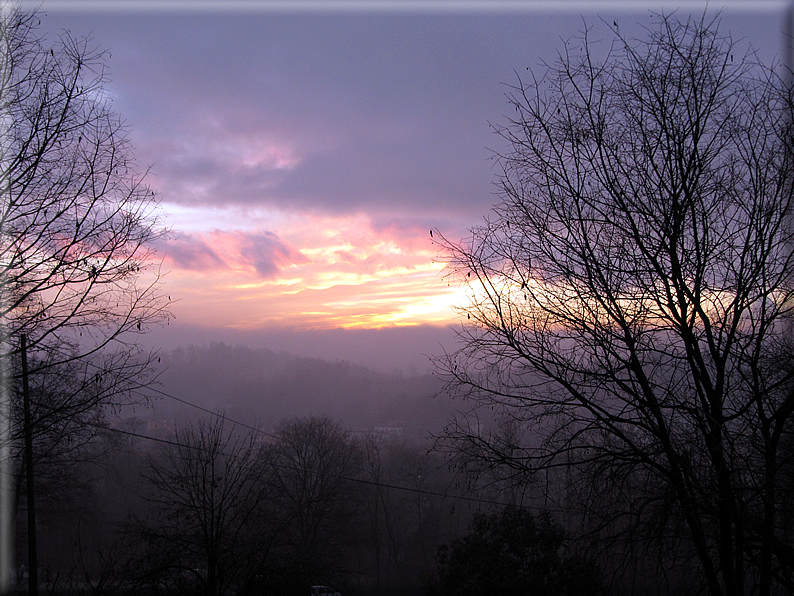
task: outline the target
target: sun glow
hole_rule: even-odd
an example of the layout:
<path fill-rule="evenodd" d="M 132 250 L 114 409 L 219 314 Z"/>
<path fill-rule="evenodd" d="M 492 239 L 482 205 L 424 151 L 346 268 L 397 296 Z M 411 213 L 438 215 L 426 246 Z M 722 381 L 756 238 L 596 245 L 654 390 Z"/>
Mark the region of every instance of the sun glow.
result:
<path fill-rule="evenodd" d="M 463 296 L 459 288 L 450 288 L 444 276 L 444 265 L 436 261 L 437 250 L 427 237 L 425 228 L 376 226 L 364 215 L 325 217 L 314 215 L 277 217 L 280 228 L 272 230 L 267 227 L 269 217 L 255 218 L 249 212 L 232 231 L 211 230 L 202 224 L 194 233 L 186 232 L 165 247 L 169 292 L 183 298 L 173 309 L 180 319 L 192 324 L 208 324 L 239 328 L 253 328 L 275 324 L 306 328 L 370 328 L 386 326 L 449 322 L 457 318 L 452 308 Z"/>

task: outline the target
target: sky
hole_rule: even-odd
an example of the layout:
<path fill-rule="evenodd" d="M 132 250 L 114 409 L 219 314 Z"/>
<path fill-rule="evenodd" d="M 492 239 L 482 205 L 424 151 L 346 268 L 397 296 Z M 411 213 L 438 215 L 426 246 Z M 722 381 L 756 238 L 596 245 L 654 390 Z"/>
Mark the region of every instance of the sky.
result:
<path fill-rule="evenodd" d="M 475 0 L 417 2 L 409 0 L 267 2 L 46 0 L 22 6 L 39 6 L 43 15 L 41 30 L 53 39 L 63 28 L 78 36 L 90 35 L 96 45 L 109 51 L 107 89 L 116 111 L 126 120 L 138 165 L 151 170 L 146 182 L 156 191 L 170 236 L 157 244 L 175 318 L 165 335 L 161 330 L 152 335 L 166 344 L 213 338 L 291 350 L 321 357 L 347 358 L 384 367 L 418 364 L 427 353 L 451 348 L 449 329 L 461 322 L 453 307 L 464 302 L 464 289 L 444 270 L 443 255 L 429 232 L 434 228 L 451 240 L 465 239 L 468 229 L 482 222 L 496 199 L 498 164 L 492 157 L 506 146 L 491 128 L 505 123 L 508 87 L 530 68 L 538 74 L 587 23 L 599 39 L 610 39 L 609 26 L 617 22 L 622 33 L 642 35 L 638 24 L 651 23 L 651 11 L 701 16 L 706 2 L 593 2 L 509 0 L 488 3 Z M 711 2 L 709 12 L 723 6 L 721 29 L 754 46 L 766 63 L 781 55 L 785 2 Z"/>

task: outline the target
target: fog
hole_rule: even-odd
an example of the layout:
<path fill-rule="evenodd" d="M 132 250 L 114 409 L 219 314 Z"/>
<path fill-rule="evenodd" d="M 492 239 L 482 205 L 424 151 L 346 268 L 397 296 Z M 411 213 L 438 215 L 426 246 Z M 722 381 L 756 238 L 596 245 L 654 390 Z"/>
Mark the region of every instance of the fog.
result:
<path fill-rule="evenodd" d="M 45 457 L 36 464 L 40 578 L 51 592 L 73 593 L 264 594 L 309 594 L 309 585 L 329 584 L 344 594 L 420 594 L 435 566 L 437 548 L 465 532 L 473 515 L 488 503 L 469 498 L 446 458 L 432 447 L 455 409 L 463 406 L 444 393 L 442 381 L 430 372 L 396 366 L 398 359 L 390 372 L 341 358 L 356 351 L 339 349 L 334 360 L 210 340 L 205 344 L 164 347 L 156 355 L 157 382 L 145 390 L 150 401 L 107 415 L 105 432 L 85 434 L 82 446 L 58 433 L 72 464 Z M 27 562 L 25 524 L 18 524 L 16 540 L 17 560 Z M 203 539 L 202 523 L 217 513 L 219 540 Z M 362 356 L 379 334 L 350 333 L 364 340 L 357 348 Z M 329 342 L 317 349 L 330 350 L 331 339 L 348 336 L 345 332 L 314 335 Z M 19 566 L 13 579 L 15 588 L 24 588 L 24 568 Z M 386 367 L 389 349 L 372 357 Z"/>
<path fill-rule="evenodd" d="M 255 422 L 269 430 L 283 420 L 296 417 L 326 416 L 350 430 L 365 431 L 375 427 L 398 427 L 418 438 L 441 431 L 451 410 L 449 399 L 441 393 L 442 385 L 439 379 L 428 372 L 407 372 L 396 367 L 388 373 L 363 365 L 341 360 L 334 361 L 259 348 L 215 342 L 207 345 L 180 347 L 160 351 L 158 365 L 160 370 L 151 408 L 135 415 L 154 420 L 182 420 L 207 414 L 183 402 L 211 411 L 222 411 L 231 419 Z"/>
<path fill-rule="evenodd" d="M 374 329 L 341 329 L 299 330 L 276 327 L 252 330 L 245 330 L 184 324 L 177 321 L 164 328 L 153 328 L 145 337 L 143 343 L 150 347 L 165 350 L 195 346 L 205 347 L 218 342 L 257 349 L 262 348 L 280 353 L 284 352 L 299 356 L 366 366 L 380 372 L 390 373 L 400 371 L 409 374 L 423 374 L 432 372 L 431 357 L 455 348 L 455 326 L 420 325 Z"/>

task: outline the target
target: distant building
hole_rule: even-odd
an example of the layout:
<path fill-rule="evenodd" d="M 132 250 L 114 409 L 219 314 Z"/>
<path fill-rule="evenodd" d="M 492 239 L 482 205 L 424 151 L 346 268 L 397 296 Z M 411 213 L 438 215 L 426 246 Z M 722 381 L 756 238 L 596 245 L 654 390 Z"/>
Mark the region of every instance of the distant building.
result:
<path fill-rule="evenodd" d="M 391 436 L 401 436 L 403 433 L 403 427 L 392 427 L 382 426 L 380 427 L 374 427 L 373 432 L 379 434 Z"/>

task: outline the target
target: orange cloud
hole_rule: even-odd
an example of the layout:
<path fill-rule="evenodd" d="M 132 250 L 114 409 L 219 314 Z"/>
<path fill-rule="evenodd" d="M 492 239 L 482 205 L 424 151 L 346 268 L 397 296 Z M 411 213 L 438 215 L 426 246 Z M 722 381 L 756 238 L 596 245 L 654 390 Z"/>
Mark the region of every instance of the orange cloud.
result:
<path fill-rule="evenodd" d="M 168 276 L 169 291 L 183 298 L 174 309 L 177 315 L 188 322 L 242 328 L 253 328 L 276 324 L 302 328 L 375 327 L 448 322 L 455 316 L 450 306 L 458 301 L 457 288 L 450 288 L 443 277 L 443 265 L 435 261 L 436 254 L 425 229 L 396 226 L 376 226 L 364 215 L 327 217 L 309 214 L 290 218 L 278 233 L 258 230 L 216 231 L 182 237 L 179 258 L 171 258 L 169 263 L 176 268 Z M 189 245 L 197 255 L 217 255 L 224 265 L 205 270 L 199 278 L 195 274 L 198 257 L 187 259 Z"/>

